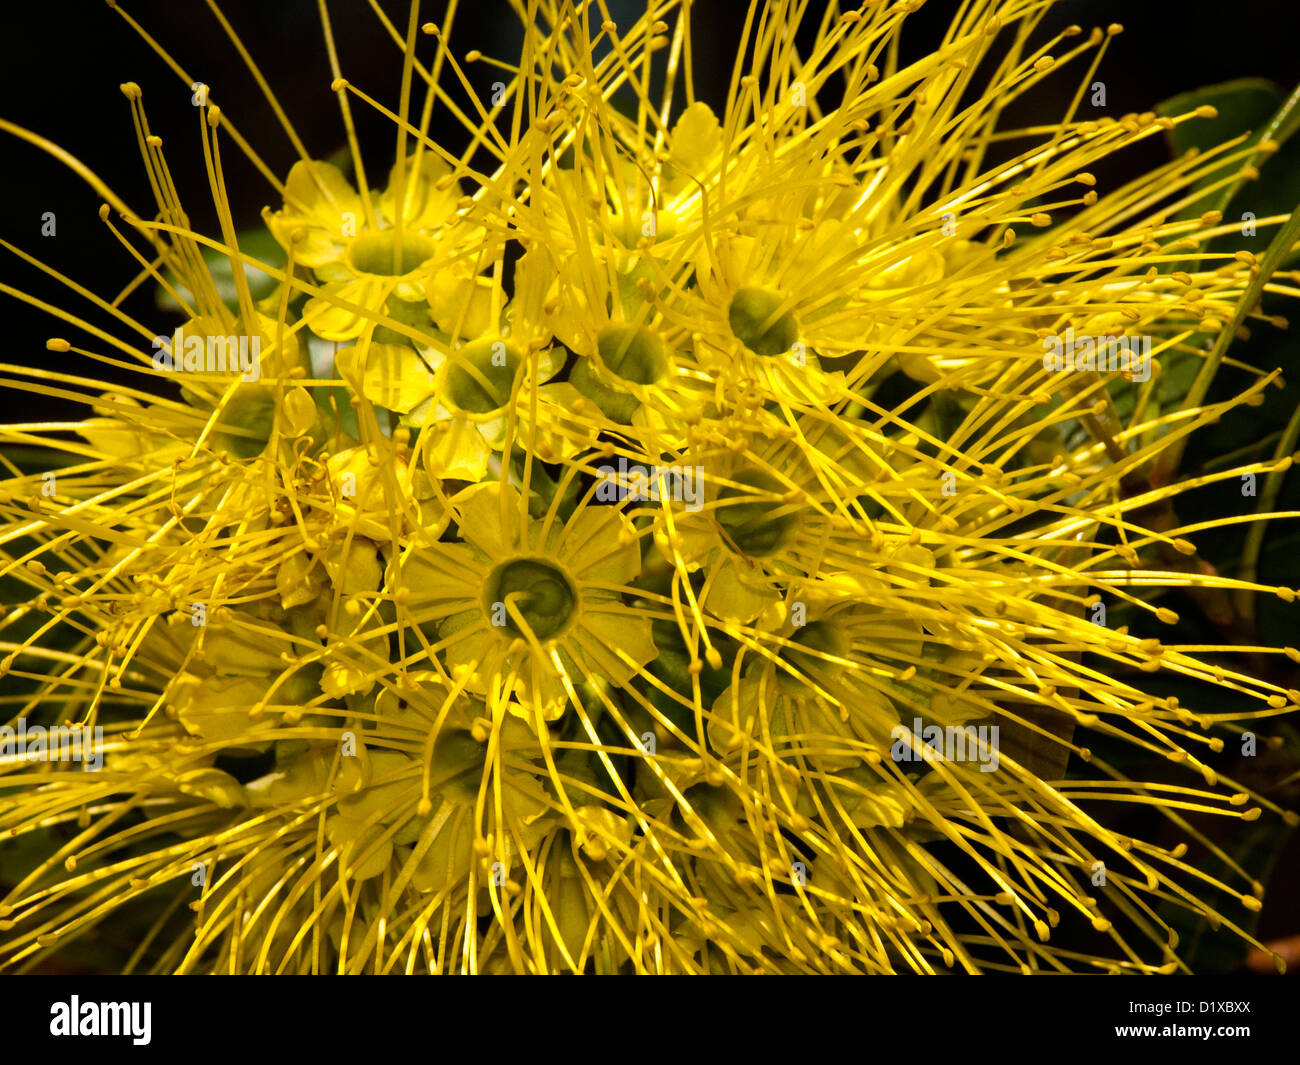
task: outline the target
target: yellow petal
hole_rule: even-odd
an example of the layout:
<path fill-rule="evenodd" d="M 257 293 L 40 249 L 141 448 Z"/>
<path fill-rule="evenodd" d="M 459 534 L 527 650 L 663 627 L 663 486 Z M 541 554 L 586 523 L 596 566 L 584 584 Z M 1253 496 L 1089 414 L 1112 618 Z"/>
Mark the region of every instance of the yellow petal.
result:
<path fill-rule="evenodd" d="M 292 212 L 323 226 L 342 232 L 344 214 L 351 213 L 358 218 L 362 206 L 360 197 L 338 167 L 323 161 L 298 161 L 291 167 L 285 186 L 286 212 Z"/>
<path fill-rule="evenodd" d="M 568 694 L 561 679 L 550 660 L 539 661 L 533 653 L 524 663 L 521 672 L 521 684 L 516 693 L 519 711 L 512 704 L 509 709 L 525 721 L 533 722 L 538 711 L 545 722 L 553 722 L 564 716 L 568 706 Z"/>
<path fill-rule="evenodd" d="M 490 558 L 499 561 L 515 551 L 520 539 L 520 517 L 517 493 L 510 487 L 503 487 L 499 481 L 470 486 L 451 499 L 458 515 L 458 524 L 463 538 Z M 506 497 L 503 507 L 501 497 L 503 491 Z"/>
<path fill-rule="evenodd" d="M 589 666 L 615 684 L 624 685 L 642 667 L 657 656 L 659 650 L 653 641 L 651 620 L 633 614 L 617 600 L 610 600 L 613 609 L 588 608 L 584 603 L 584 614 L 573 638 Z"/>
<path fill-rule="evenodd" d="M 230 774 L 215 768 L 206 768 L 184 773 L 177 779 L 177 786 L 181 792 L 207 801 L 221 808 L 230 808 L 244 804 L 244 793 L 242 785 Z"/>
<path fill-rule="evenodd" d="M 181 685 L 176 692 L 179 719 L 187 731 L 204 739 L 229 741 L 248 736 L 255 741 L 259 738 L 249 736 L 256 730 L 266 731 L 273 724 L 267 719 L 255 721 L 249 717 L 249 712 L 265 695 L 269 686 L 267 677 L 208 678 L 197 685 Z"/>
<path fill-rule="evenodd" d="M 485 693 L 507 646 L 497 633 L 483 627 L 457 636 L 446 647 L 446 661 L 448 670 L 455 677 L 462 668 L 470 670 L 465 689 L 478 694 Z"/>
<path fill-rule="evenodd" d="M 431 477 L 475 481 L 480 481 L 485 477 L 492 449 L 475 423 L 458 411 L 449 418 L 429 423 L 423 431 L 430 438 L 424 446 L 426 469 Z"/>
<path fill-rule="evenodd" d="M 601 506 L 589 506 L 574 514 L 559 534 L 558 553 L 560 559 L 582 583 L 609 585 L 626 585 L 641 573 L 641 557 L 639 541 L 631 521 L 616 508 Z"/>
<path fill-rule="evenodd" d="M 487 333 L 491 327 L 492 285 L 487 279 L 471 276 L 466 268 L 451 267 L 437 271 L 425 286 L 431 318 L 442 331 L 462 339 L 475 339 Z"/>
<path fill-rule="evenodd" d="M 369 322 L 388 312 L 384 294 L 389 285 L 384 279 L 367 276 L 324 286 L 322 294 L 309 299 L 303 308 L 303 316 L 312 332 L 327 340 L 349 340 L 360 336 Z"/>
<path fill-rule="evenodd" d="M 435 820 L 442 820 L 430 846 L 420 857 L 412 874 L 411 883 L 415 890 L 425 893 L 447 890 L 467 877 L 473 858 L 473 826 L 472 811 L 464 807 L 445 804 L 434 813 Z"/>
<path fill-rule="evenodd" d="M 422 613 L 433 607 L 446 608 L 438 614 L 437 620 L 477 604 L 482 585 L 487 575 L 486 569 L 469 547 L 463 544 L 439 542 L 427 550 L 412 554 L 402 562 L 400 584 L 409 595 L 413 608 L 419 607 Z"/>
<path fill-rule="evenodd" d="M 311 557 L 304 552 L 292 556 L 279 565 L 276 572 L 276 589 L 279 594 L 282 608 L 287 610 L 313 601 L 321 591 L 323 572 L 320 567 L 313 567 Z"/>
<path fill-rule="evenodd" d="M 333 815 L 326 820 L 325 833 L 330 842 L 341 850 L 341 865 L 350 877 L 357 880 L 369 879 L 382 873 L 388 866 L 393 854 L 391 837 L 375 845 L 385 831 L 383 825 L 375 825 L 368 829 L 362 829 L 359 822 L 350 821 L 338 815 Z"/>
<path fill-rule="evenodd" d="M 299 161 L 291 169 L 286 183 L 285 206 L 281 212 L 268 212 L 265 217 L 268 227 L 279 243 L 288 250 L 292 245 L 295 263 L 314 268 L 338 261 L 344 253 L 348 232 L 355 233 L 362 224 L 363 213 L 361 199 L 338 168 L 328 163 Z"/>
<path fill-rule="evenodd" d="M 413 157 L 407 160 L 403 193 L 404 206 L 404 223 L 417 229 L 432 229 L 445 223 L 456 210 L 460 189 L 455 182 L 439 186 L 451 171 L 447 164 L 431 151 L 420 152 L 418 169 Z M 388 187 L 380 198 L 380 208 L 386 220 L 395 221 L 398 215 L 397 187 L 398 167 L 394 166 L 390 172 Z"/>
<path fill-rule="evenodd" d="M 673 128 L 669 141 L 671 148 L 673 164 L 688 173 L 698 177 L 709 161 L 719 151 L 721 144 L 721 129 L 718 120 L 711 109 L 704 103 L 697 101 L 686 108 Z"/>
<path fill-rule="evenodd" d="M 359 381 L 362 394 L 373 403 L 398 413 L 406 413 L 431 396 L 435 389 L 435 377 L 415 350 L 407 345 L 372 343 L 365 348 L 364 372 L 359 372 L 362 348 L 350 347 L 339 350 L 335 360 L 341 376 L 355 387 Z"/>
<path fill-rule="evenodd" d="M 286 250 L 292 248 L 295 264 L 315 269 L 340 261 L 346 251 L 346 241 L 322 227 L 304 223 L 303 220 L 267 214 L 266 221 L 271 233 Z"/>
<path fill-rule="evenodd" d="M 390 823 L 396 814 L 403 794 L 412 790 L 412 781 L 406 771 L 418 765 L 402 752 L 379 750 L 370 753 L 372 780 L 381 781 L 338 799 L 338 812 L 343 818 L 354 821 L 363 821 L 379 813 L 383 822 Z"/>
<path fill-rule="evenodd" d="M 729 556 L 721 556 L 710 572 L 710 580 L 702 603 L 708 610 L 727 620 L 747 622 L 757 617 L 774 602 L 779 601 L 780 595 L 774 588 L 744 581 L 741 577 L 738 564 Z"/>

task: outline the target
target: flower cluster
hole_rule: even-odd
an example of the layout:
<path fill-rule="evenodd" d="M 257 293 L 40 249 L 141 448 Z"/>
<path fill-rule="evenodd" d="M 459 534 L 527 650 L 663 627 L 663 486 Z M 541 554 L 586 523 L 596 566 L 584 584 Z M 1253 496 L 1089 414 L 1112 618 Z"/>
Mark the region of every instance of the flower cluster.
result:
<path fill-rule="evenodd" d="M 1044 4 L 974 0 L 935 51 L 906 66 L 892 45 L 913 3 L 871 3 L 821 22 L 812 49 L 796 51 L 788 7 L 753 22 L 725 106 L 694 99 L 688 5 L 656 2 L 633 26 L 600 23 L 592 7 L 545 0 L 498 92 L 471 88 L 483 57 L 458 53 L 438 25 L 406 40 L 395 161 L 382 191 L 370 185 L 354 138 L 352 171 L 304 157 L 262 215 L 284 263 L 243 252 L 221 178 L 220 147 L 245 143 L 206 95 L 204 145 L 223 228 L 215 238 L 189 228 L 136 85 L 125 86 L 158 199 L 158 216 L 115 211 L 185 313 L 184 336 L 254 338 L 258 372 L 162 374 L 138 344 L 96 333 L 140 373 L 141 386 L 104 391 L 57 368 L 82 350 L 59 338 L 37 379 L 94 408 L 56 448 L 54 474 L 19 470 L 5 483 L 7 571 L 31 592 L 7 617 L 4 668 L 61 718 L 106 729 L 103 769 L 2 764 L 0 833 L 33 842 L 37 857 L 0 900 L 0 965 L 26 966 L 135 906 L 148 920 L 133 966 L 170 971 L 360 972 L 1173 971 L 1181 964 L 1162 901 L 1214 918 L 1217 896 L 1258 909 L 1259 886 L 1199 875 L 1175 848 L 1116 835 L 1099 812 L 1113 799 L 1251 820 L 1275 805 L 1212 767 L 1224 738 L 1294 708 L 1298 693 L 1219 664 L 1213 648 L 1185 648 L 1089 617 L 1104 602 L 1157 626 L 1175 620 L 1161 587 L 1293 593 L 1206 573 L 1173 510 L 1181 483 L 1150 479 L 1152 466 L 1224 407 L 1160 407 L 1159 369 L 1225 329 L 1261 272 L 1252 255 L 1202 257 L 1201 243 L 1230 231 L 1218 214 L 1179 215 L 1211 163 L 1188 157 L 1102 195 L 1096 162 L 1198 115 L 1079 119 L 1008 135 L 1001 106 L 1110 40 L 1072 28 L 1032 46 Z M 1065 333 L 1152 337 L 1152 381 L 1044 368 L 1043 339 Z M 1192 777 L 1176 785 L 1134 783 L 1091 755 L 1089 734 L 1163 754 Z M 1149 693 L 1144 678 L 1162 670 L 1257 701 L 1244 716 Z M 612 493 L 601 471 L 618 463 L 655 471 L 656 492 Z M 458 154 L 428 134 L 435 105 L 457 114 L 473 140 Z M 969 758 L 941 757 L 917 723 L 973 737 Z M 234 296 L 216 290 L 205 248 L 234 264 Z M 669 481 L 673 469 L 700 471 L 699 497 L 685 500 Z M 332 87 L 346 106 L 381 106 L 339 76 Z M 1253 402 L 1271 382 L 1261 374 L 1232 405 Z M 255 299 L 245 266 L 274 281 Z"/>

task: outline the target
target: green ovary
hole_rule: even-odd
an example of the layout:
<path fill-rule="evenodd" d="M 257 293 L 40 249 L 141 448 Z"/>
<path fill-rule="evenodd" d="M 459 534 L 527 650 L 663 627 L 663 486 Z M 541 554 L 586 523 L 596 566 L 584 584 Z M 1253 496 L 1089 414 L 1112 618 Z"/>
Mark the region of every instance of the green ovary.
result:
<path fill-rule="evenodd" d="M 791 311 L 778 312 L 785 301 L 779 294 L 762 288 L 741 288 L 735 294 L 728 309 L 728 319 L 732 332 L 749 350 L 761 356 L 777 356 L 789 351 L 797 341 L 799 333 L 799 323 Z"/>
<path fill-rule="evenodd" d="M 492 604 L 512 602 L 528 626 L 539 639 L 545 639 L 564 631 L 573 615 L 577 595 L 568 578 L 557 568 L 542 561 L 523 559 L 507 563 L 497 573 L 493 585 Z M 515 636 L 523 635 L 511 614 L 507 609 L 504 628 Z"/>
<path fill-rule="evenodd" d="M 798 530 L 800 518 L 797 511 L 779 499 L 758 498 L 738 486 L 745 486 L 763 493 L 771 493 L 783 496 L 787 489 L 774 477 L 760 471 L 739 472 L 731 477 L 737 486 L 726 486 L 719 491 L 715 517 L 731 545 L 747 556 L 761 557 L 775 553 L 790 542 Z M 746 502 L 726 502 L 733 499 L 750 500 Z"/>
<path fill-rule="evenodd" d="M 451 403 L 462 410 L 475 414 L 488 414 L 503 408 L 509 401 L 515 377 L 521 363 L 521 357 L 499 340 L 480 340 L 467 345 L 456 354 L 456 363 L 448 371 L 447 392 Z"/>
<path fill-rule="evenodd" d="M 602 362 L 610 372 L 625 380 L 644 385 L 651 384 L 662 378 L 667 371 L 668 361 L 663 343 L 655 333 L 645 327 L 629 326 L 612 326 L 599 333 L 598 348 Z"/>
<path fill-rule="evenodd" d="M 841 628 L 832 622 L 820 620 L 811 622 L 795 630 L 789 638 L 791 642 L 800 646 L 787 648 L 784 655 L 792 666 L 806 676 L 814 678 L 829 671 L 835 672 L 841 667 L 821 655 L 837 658 L 847 658 L 851 649 L 850 640 Z M 795 678 L 782 671 L 780 679 L 785 687 L 791 683 L 798 684 Z"/>
<path fill-rule="evenodd" d="M 412 272 L 433 257 L 436 247 L 431 240 L 413 232 L 404 232 L 400 260 L 397 254 L 394 230 L 363 234 L 353 239 L 347 253 L 349 263 L 357 272 L 378 276 L 403 276 Z"/>

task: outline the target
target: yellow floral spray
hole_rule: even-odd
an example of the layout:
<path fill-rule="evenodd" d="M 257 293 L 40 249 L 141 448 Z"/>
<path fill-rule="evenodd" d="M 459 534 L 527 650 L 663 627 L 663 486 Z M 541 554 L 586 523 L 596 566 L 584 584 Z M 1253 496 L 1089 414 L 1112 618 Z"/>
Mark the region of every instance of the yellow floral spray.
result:
<path fill-rule="evenodd" d="M 1117 28 L 1042 36 L 1043 0 L 964 0 L 935 50 L 903 64 L 898 35 L 919 0 L 807 9 L 784 0 L 751 4 L 724 106 L 694 97 L 690 2 L 654 0 L 632 25 L 615 24 L 598 4 L 537 0 L 525 5 L 522 53 L 509 63 L 453 46 L 454 0 L 439 24 L 379 22 L 403 63 L 395 110 L 343 77 L 324 0 L 320 6 L 352 173 L 311 157 L 229 24 L 225 23 L 301 158 L 281 181 L 202 86 L 200 145 L 221 227 L 210 235 L 191 228 L 137 84 L 123 85 L 157 205 L 136 212 L 74 158 L 34 133 L 0 124 L 70 165 L 103 196 L 102 222 L 185 318 L 165 335 L 68 277 L 69 295 L 116 319 L 111 333 L 68 308 L 41 305 L 67 327 L 35 367 L 3 366 L 4 386 L 80 406 L 73 421 L 4 426 L 0 576 L 23 593 L 2 607 L 0 669 L 15 685 L 2 718 L 102 728 L 103 768 L 0 753 L 0 846 L 36 854 L 0 895 L 0 969 L 31 969 L 134 906 L 150 917 L 127 968 L 175 972 L 1176 972 L 1184 968 L 1168 904 L 1218 923 L 1224 899 L 1258 910 L 1262 888 L 1237 865 L 1221 880 L 1185 862 L 1188 842 L 1167 848 L 1107 827 L 1114 804 L 1155 807 L 1189 843 L 1206 842 L 1188 817 L 1296 817 L 1213 767 L 1211 754 L 1295 710 L 1300 694 L 1257 676 L 1245 658 L 1300 658 L 1295 648 L 1186 645 L 1105 625 L 1105 608 L 1170 626 L 1163 590 L 1294 599 L 1294 593 L 1204 566 L 1175 506 L 1190 487 L 1286 471 L 1290 455 L 1180 480 L 1176 460 L 1188 435 L 1259 399 L 1278 376 L 1254 372 L 1234 401 L 1160 406 L 1161 367 L 1192 352 L 1211 376 L 1223 353 L 1204 344 L 1259 318 L 1261 292 L 1297 294 L 1276 260 L 1205 250 L 1235 227 L 1206 205 L 1205 175 L 1250 178 L 1260 150 L 1239 140 L 1108 189 L 1092 173 L 1101 160 L 1208 112 L 1084 119 L 1079 104 Z M 221 169 L 229 151 L 244 152 L 275 190 L 264 217 L 283 264 L 244 251 Z M 1067 111 L 1051 126 L 1006 129 L 1005 106 L 1060 76 L 1080 78 Z M 359 107 L 391 118 L 397 142 L 387 182 L 366 173 L 352 122 Z M 1090 750 L 1099 737 L 1169 760 L 1179 782 L 1135 782 Z M 430 137 L 433 114 L 454 116 L 470 137 L 459 155 Z M 1203 685 L 1195 706 L 1149 690 L 1156 672 Z M 214 252 L 233 267 L 234 298 L 223 300 L 209 266 Z M 97 362 L 131 370 L 131 386 L 101 384 Z M 1226 688 L 1255 708 L 1227 714 L 1210 696 Z M 1292 217 L 1259 224 L 1294 242 Z M 51 458 L 37 470 L 19 460 L 35 444 Z M 256 299 L 244 268 L 273 279 Z M 811 46 L 796 48 L 794 29 L 807 14 Z M 191 75 L 140 29 L 186 85 Z"/>

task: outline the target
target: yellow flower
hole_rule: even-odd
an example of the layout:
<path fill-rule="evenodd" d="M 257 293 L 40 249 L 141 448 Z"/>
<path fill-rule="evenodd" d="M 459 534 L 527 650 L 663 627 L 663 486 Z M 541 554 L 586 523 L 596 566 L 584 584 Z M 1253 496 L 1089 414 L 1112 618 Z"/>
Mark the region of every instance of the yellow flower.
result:
<path fill-rule="evenodd" d="M 627 608 L 620 596 L 641 571 L 639 539 L 629 521 L 614 509 L 596 506 L 581 507 L 563 524 L 550 513 L 539 522 L 529 516 L 519 492 L 496 482 L 468 487 L 451 501 L 464 544 L 440 544 L 405 561 L 400 574 L 412 614 L 422 624 L 436 623 L 452 674 L 463 673 L 468 690 L 501 699 L 516 698 L 527 714 L 555 721 L 577 695 L 577 687 L 593 676 L 624 685 L 656 655 L 648 619 Z"/>
<path fill-rule="evenodd" d="M 243 137 L 205 100 L 202 148 L 220 230 L 194 232 L 136 84 L 124 85 L 157 204 L 134 212 L 77 164 L 184 323 L 180 365 L 164 365 L 121 293 L 86 290 L 107 326 L 3 286 L 76 330 L 10 383 L 72 408 L 69 416 L 2 427 L 0 675 L 13 714 L 104 727 L 102 771 L 0 754 L 0 970 L 76 960 L 82 937 L 134 906 L 154 923 L 120 967 L 172 972 L 1174 972 L 1186 967 L 1166 906 L 1238 936 L 1229 908 L 1260 909 L 1261 887 L 1235 866 L 1213 876 L 1188 866 L 1186 809 L 1225 822 L 1300 820 L 1264 791 L 1228 779 L 1216 754 L 1297 709 L 1292 650 L 1207 635 L 1230 602 L 1245 631 L 1256 595 L 1296 596 L 1257 577 L 1257 543 L 1231 578 L 1200 558 L 1190 536 L 1270 519 L 1295 432 L 1267 459 L 1248 449 L 1185 477 L 1182 442 L 1281 382 L 1234 362 L 1241 396 L 1205 401 L 1225 347 L 1261 301 L 1294 296 L 1276 267 L 1298 224 L 1279 213 L 1272 253 L 1221 250 L 1236 232 L 1210 200 L 1260 162 L 1248 143 L 1177 160 L 1115 191 L 1098 180 L 1114 152 L 1206 113 L 1007 126 L 1005 103 L 1105 44 L 1102 30 L 1053 58 L 1028 42 L 1052 4 L 971 0 L 936 49 L 909 62 L 897 42 L 911 4 L 872 4 L 803 26 L 801 5 L 772 6 L 750 27 L 724 111 L 695 98 L 692 4 L 595 27 L 558 0 L 539 0 L 491 101 L 442 25 L 432 55 L 403 45 L 401 85 L 429 95 L 395 102 L 397 166 L 374 193 L 345 107 L 355 189 L 335 166 L 303 160 L 277 186 L 284 205 L 263 215 L 287 265 L 256 262 L 220 162 Z M 1199 369 L 1191 390 L 1113 368 L 1053 368 L 1042 348 L 1070 331 L 1154 338 L 1154 357 Z M 1259 508 L 1194 522 L 1176 511 L 1188 491 L 1267 477 Z M 1107 757 L 1114 747 L 1169 759 L 1157 782 L 1128 779 Z M 1124 807 L 1163 816 L 1175 844 L 1132 836 Z M 463 152 L 434 141 L 433 113 L 467 126 Z M 208 357 L 246 339 L 256 358 L 236 374 Z M 1 120 L 0 127 L 68 161 L 62 150 Z M 229 258 L 232 286 L 218 286 L 207 262 Z M 1207 615 L 1184 626 L 1162 595 Z M 277 286 L 254 302 L 250 267 Z M 379 104 L 336 74 L 333 92 Z"/>
<path fill-rule="evenodd" d="M 398 262 L 405 266 L 426 247 L 424 242 L 451 218 L 458 204 L 450 168 L 426 151 L 418 160 L 409 159 L 404 176 L 406 210 L 399 212 L 396 192 L 397 166 L 391 172 L 388 187 L 368 213 L 365 203 L 338 168 L 323 161 L 295 162 L 286 178 L 283 209 L 264 213 L 268 229 L 285 249 L 293 251 L 296 263 L 318 271 L 341 265 L 349 271 L 391 276 L 408 271 L 394 271 L 396 248 L 393 231 L 400 212 L 403 226 L 418 237 Z"/>
<path fill-rule="evenodd" d="M 388 299 L 425 304 L 426 278 L 435 268 L 437 257 L 451 254 L 439 248 L 443 229 L 456 212 L 457 202 L 451 170 L 430 152 L 408 160 L 402 180 L 405 209 L 398 208 L 398 169 L 394 166 L 387 190 L 369 208 L 334 165 L 318 161 L 295 163 L 286 182 L 284 209 L 264 214 L 268 228 L 298 264 L 312 269 L 324 288 L 307 301 L 303 314 L 313 333 L 330 340 L 349 340 L 361 335 L 372 316 L 385 313 Z"/>

